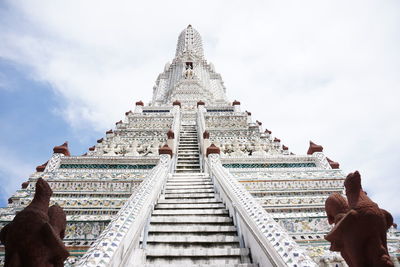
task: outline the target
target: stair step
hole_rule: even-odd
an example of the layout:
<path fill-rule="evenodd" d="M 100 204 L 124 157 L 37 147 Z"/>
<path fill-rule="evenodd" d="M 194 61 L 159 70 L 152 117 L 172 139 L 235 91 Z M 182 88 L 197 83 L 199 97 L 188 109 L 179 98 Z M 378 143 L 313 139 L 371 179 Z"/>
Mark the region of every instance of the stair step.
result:
<path fill-rule="evenodd" d="M 232 256 L 228 257 L 180 257 L 176 259 L 173 257 L 163 257 L 159 258 L 155 257 L 149 257 L 148 260 L 149 265 L 146 264 L 145 266 L 172 267 L 170 266 L 176 267 L 174 266 L 181 267 L 206 267 L 204 266 L 211 267 L 230 267 L 257 266 L 259 265 L 250 264 L 248 265 L 241 263 L 240 259 L 236 256 Z"/>
<path fill-rule="evenodd" d="M 172 189 L 170 190 L 179 189 L 213 189 L 213 186 L 211 185 L 193 185 L 189 184 L 177 186 L 178 185 L 172 185 L 168 183 L 166 187 L 167 190 Z"/>
<path fill-rule="evenodd" d="M 201 224 L 195 225 L 191 225 L 169 224 L 150 224 L 149 229 L 149 233 L 158 232 L 172 232 L 176 233 L 185 232 L 191 233 L 200 232 L 215 232 L 219 233 L 228 232 L 235 232 L 236 234 L 236 230 L 235 226 L 215 225 L 207 225 Z"/>
<path fill-rule="evenodd" d="M 205 181 L 211 182 L 211 178 L 209 177 L 195 176 L 193 173 L 192 176 L 173 176 L 167 180 L 170 181 L 182 182 L 184 181 L 201 182 L 207 182 Z"/>
<path fill-rule="evenodd" d="M 205 242 L 203 243 L 216 242 L 221 243 L 225 242 L 228 243 L 239 242 L 239 238 L 236 236 L 227 235 L 223 234 L 217 234 L 213 233 L 212 235 L 199 235 L 191 233 L 181 233 L 180 235 L 164 233 L 158 233 L 156 234 L 149 234 L 147 242 L 157 242 L 161 243 L 163 242 L 167 243 L 180 242 L 189 242 L 198 243 Z"/>
<path fill-rule="evenodd" d="M 212 248 L 214 249 L 235 248 L 240 248 L 240 243 L 238 242 L 227 242 L 223 243 L 211 242 L 188 242 L 184 243 L 184 242 L 180 243 L 174 242 L 161 242 L 163 243 L 157 242 L 148 242 L 147 245 L 147 250 L 160 249 L 167 249 L 165 250 L 174 249 L 208 249 Z"/>
<path fill-rule="evenodd" d="M 177 163 L 176 168 L 177 169 L 178 169 L 182 170 L 187 169 L 191 171 L 191 170 L 196 169 L 200 169 L 200 165 L 196 164 L 198 165 L 195 164 L 191 165 L 187 164 L 183 165 L 178 165 Z"/>
<path fill-rule="evenodd" d="M 185 182 L 167 181 L 167 187 L 171 188 L 173 187 L 177 187 L 184 188 L 186 186 L 211 186 L 212 188 L 213 184 L 210 182 L 212 181 L 199 182 L 189 181 Z"/>
<path fill-rule="evenodd" d="M 182 173 L 176 174 L 178 173 L 174 173 L 172 176 L 172 179 L 182 180 L 199 179 L 204 179 L 202 180 L 209 179 L 210 181 L 210 176 L 202 176 L 201 173 L 197 174 L 187 173 L 189 174 Z"/>
<path fill-rule="evenodd" d="M 220 223 L 223 224 L 227 223 L 231 223 L 233 222 L 231 218 L 227 216 L 197 216 L 193 215 L 191 216 L 155 216 L 151 217 L 151 223 L 167 223 L 169 224 L 174 223 L 178 224 L 189 223 L 211 223 L 216 224 Z"/>
<path fill-rule="evenodd" d="M 188 199 L 192 198 L 193 199 L 210 198 L 214 198 L 215 194 L 213 193 L 196 193 L 192 194 L 188 193 L 182 193 L 180 194 L 167 194 L 164 196 L 166 200 L 167 199 L 180 199 L 184 198 Z"/>
<path fill-rule="evenodd" d="M 200 171 L 200 169 L 196 169 L 190 170 L 185 169 L 181 170 L 175 170 L 175 172 L 180 173 L 186 173 L 184 172 L 188 173 L 187 172 L 195 173 L 199 173 Z"/>
<path fill-rule="evenodd" d="M 258 267 L 258 264 L 245 263 L 231 264 L 211 264 L 205 263 L 207 264 L 190 264 L 189 266 L 192 267 Z M 147 264 L 142 266 L 147 267 L 188 267 L 188 266 L 187 262 L 186 264 L 179 263 L 173 264 L 175 263 L 164 263 L 162 264 Z"/>
<path fill-rule="evenodd" d="M 225 205 L 221 203 L 209 204 L 211 203 L 206 203 L 186 204 L 187 203 L 179 204 L 164 204 L 160 203 L 162 204 L 157 204 L 155 207 L 155 209 L 203 209 L 220 208 L 225 209 Z"/>
<path fill-rule="evenodd" d="M 249 254 L 249 250 L 246 248 L 219 249 L 217 248 L 211 248 L 209 249 L 156 249 L 147 251 L 147 256 L 169 256 L 169 257 L 173 256 L 177 257 L 182 256 L 190 257 L 209 256 L 246 256 Z"/>
<path fill-rule="evenodd" d="M 197 173 L 201 172 L 200 168 L 196 168 L 188 169 L 190 168 L 181 169 L 183 168 L 181 168 L 175 169 L 175 172 L 188 172 Z"/>
<path fill-rule="evenodd" d="M 153 215 L 165 215 L 169 216 L 178 215 L 202 215 L 219 214 L 217 215 L 225 214 L 229 214 L 227 210 L 223 209 L 184 209 L 174 210 L 160 209 L 156 209 L 153 211 Z"/>
<path fill-rule="evenodd" d="M 196 142 L 179 142 L 179 147 L 182 146 L 193 147 L 197 147 L 200 145 Z"/>
<path fill-rule="evenodd" d="M 187 164 L 177 163 L 176 166 L 177 169 L 191 169 L 189 170 L 194 169 L 199 169 L 200 167 L 200 165 L 198 164 Z"/>
<path fill-rule="evenodd" d="M 206 178 L 210 177 L 209 174 L 204 173 L 196 174 L 198 175 L 190 174 L 177 174 L 175 173 L 171 176 L 174 177 L 185 177 L 183 178 L 190 177 L 199 177 Z"/>
<path fill-rule="evenodd" d="M 200 169 L 200 165 L 198 164 L 192 164 L 194 165 L 186 164 L 176 164 L 176 168 L 179 169 L 189 169 L 191 171 L 193 169 Z"/>
<path fill-rule="evenodd" d="M 196 198 L 194 199 L 160 199 L 158 200 L 158 204 L 166 204 L 183 203 L 188 204 L 195 203 L 193 204 L 200 203 L 222 203 L 214 198 Z"/>
<path fill-rule="evenodd" d="M 192 189 L 188 190 L 184 189 L 178 190 L 180 189 L 176 189 L 170 190 L 172 189 L 166 189 L 165 192 L 167 194 L 177 194 L 181 193 L 182 194 L 199 193 L 214 193 L 214 189 Z"/>
<path fill-rule="evenodd" d="M 206 183 L 211 184 L 211 179 L 207 178 L 207 179 L 187 178 L 171 178 L 166 182 L 169 184 L 179 185 L 186 184 L 208 184 Z"/>

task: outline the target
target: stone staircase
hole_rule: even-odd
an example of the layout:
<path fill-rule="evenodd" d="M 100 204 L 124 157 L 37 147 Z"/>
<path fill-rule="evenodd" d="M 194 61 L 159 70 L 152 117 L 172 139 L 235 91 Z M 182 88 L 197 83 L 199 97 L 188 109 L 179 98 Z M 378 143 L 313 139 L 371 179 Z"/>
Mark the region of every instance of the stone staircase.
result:
<path fill-rule="evenodd" d="M 199 149 L 198 138 L 196 129 L 195 125 L 186 124 L 182 124 L 179 139 L 178 149 L 177 153 L 177 157 L 176 172 L 179 173 L 198 173 L 201 171 L 199 157 Z"/>
<path fill-rule="evenodd" d="M 254 266 L 258 266 L 251 263 L 249 249 L 241 248 L 236 228 L 224 204 L 215 197 L 213 185 L 210 176 L 201 172 L 197 139 L 196 125 L 182 125 L 179 142 L 176 171 L 167 181 L 164 193 L 158 201 L 150 219 L 146 247 L 146 266 Z"/>

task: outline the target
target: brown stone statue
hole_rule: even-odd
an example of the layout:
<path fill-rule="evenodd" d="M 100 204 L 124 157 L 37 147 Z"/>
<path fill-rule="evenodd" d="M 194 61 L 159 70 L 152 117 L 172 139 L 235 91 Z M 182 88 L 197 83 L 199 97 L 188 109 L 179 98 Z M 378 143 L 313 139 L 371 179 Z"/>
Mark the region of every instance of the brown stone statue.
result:
<path fill-rule="evenodd" d="M 347 200 L 341 195 L 337 193 L 331 194 L 325 202 L 325 208 L 328 218 L 328 222 L 335 225 L 325 238 L 331 243 L 330 250 L 340 252 L 342 256 L 350 267 L 387 266 L 394 266 L 388 254 L 386 235 L 388 230 L 393 224 L 393 218 L 390 213 L 385 210 L 379 208 L 377 204 L 372 201 L 362 189 L 360 173 L 357 171 L 349 174 L 345 180 L 344 184 L 346 191 Z"/>
<path fill-rule="evenodd" d="M 5 245 L 5 267 L 57 267 L 64 266 L 63 263 L 69 255 L 68 251 L 62 241 L 65 233 L 66 223 L 66 215 L 60 206 L 54 205 L 49 208 L 49 204 L 52 191 L 48 183 L 41 178 L 36 181 L 36 188 L 34 197 L 31 203 L 24 209 L 16 215 L 12 222 L 3 227 L 0 233 L 0 241 Z"/>

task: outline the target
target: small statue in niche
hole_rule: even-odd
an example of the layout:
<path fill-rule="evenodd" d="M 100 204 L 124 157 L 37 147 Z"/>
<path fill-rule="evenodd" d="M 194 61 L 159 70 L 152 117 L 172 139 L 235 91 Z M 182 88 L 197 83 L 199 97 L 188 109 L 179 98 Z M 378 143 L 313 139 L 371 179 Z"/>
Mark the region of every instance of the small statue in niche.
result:
<path fill-rule="evenodd" d="M 61 267 L 69 254 L 61 239 L 64 238 L 66 225 L 66 217 L 64 211 L 56 204 L 49 208 L 49 204 L 52 191 L 48 183 L 41 178 L 39 178 L 36 183 L 35 195 L 31 203 L 14 217 L 12 222 L 3 227 L 0 233 L 0 241 L 5 245 L 5 263 L 4 267 L 21 267 L 25 266 L 36 267 Z"/>
<path fill-rule="evenodd" d="M 194 73 L 193 74 L 193 69 L 192 65 L 188 65 L 187 67 L 186 65 L 185 74 L 185 79 L 193 79 Z"/>
<path fill-rule="evenodd" d="M 346 191 L 347 200 L 341 195 L 337 193 L 331 194 L 325 202 L 325 208 L 328 218 L 328 222 L 335 225 L 325 238 L 331 243 L 330 250 L 340 252 L 342 256 L 350 267 L 379 266 L 394 266 L 388 253 L 387 245 L 386 232 L 393 224 L 393 218 L 390 213 L 385 210 L 379 208 L 377 204 L 372 201 L 363 190 L 361 184 L 361 178 L 359 172 L 357 171 L 348 175 L 345 180 L 344 184 Z"/>

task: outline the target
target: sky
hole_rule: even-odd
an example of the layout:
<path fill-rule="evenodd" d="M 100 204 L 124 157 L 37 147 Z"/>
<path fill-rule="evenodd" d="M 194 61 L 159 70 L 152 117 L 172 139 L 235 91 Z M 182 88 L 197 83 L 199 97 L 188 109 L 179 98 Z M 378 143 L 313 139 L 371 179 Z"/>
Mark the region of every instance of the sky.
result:
<path fill-rule="evenodd" d="M 305 154 L 310 140 L 322 145 L 327 156 L 338 162 L 345 173 L 360 170 L 363 186 L 371 198 L 394 215 L 398 224 L 400 218 L 398 165 L 400 161 L 400 4 L 398 0 L 313 1 L 156 1 L 42 0 L 2 0 L 0 4 L 0 196 L 0 206 L 5 206 L 8 198 L 35 169 L 51 157 L 53 147 L 68 141 L 73 155 L 83 154 L 124 116 L 124 112 L 133 109 L 135 101 L 142 100 L 147 103 L 151 100 L 152 88 L 158 75 L 173 58 L 179 33 L 190 23 L 202 36 L 206 60 L 214 64 L 217 72 L 221 73 L 230 99 L 241 101 L 243 110 L 251 110 L 254 121 L 258 120 L 296 154 Z"/>

